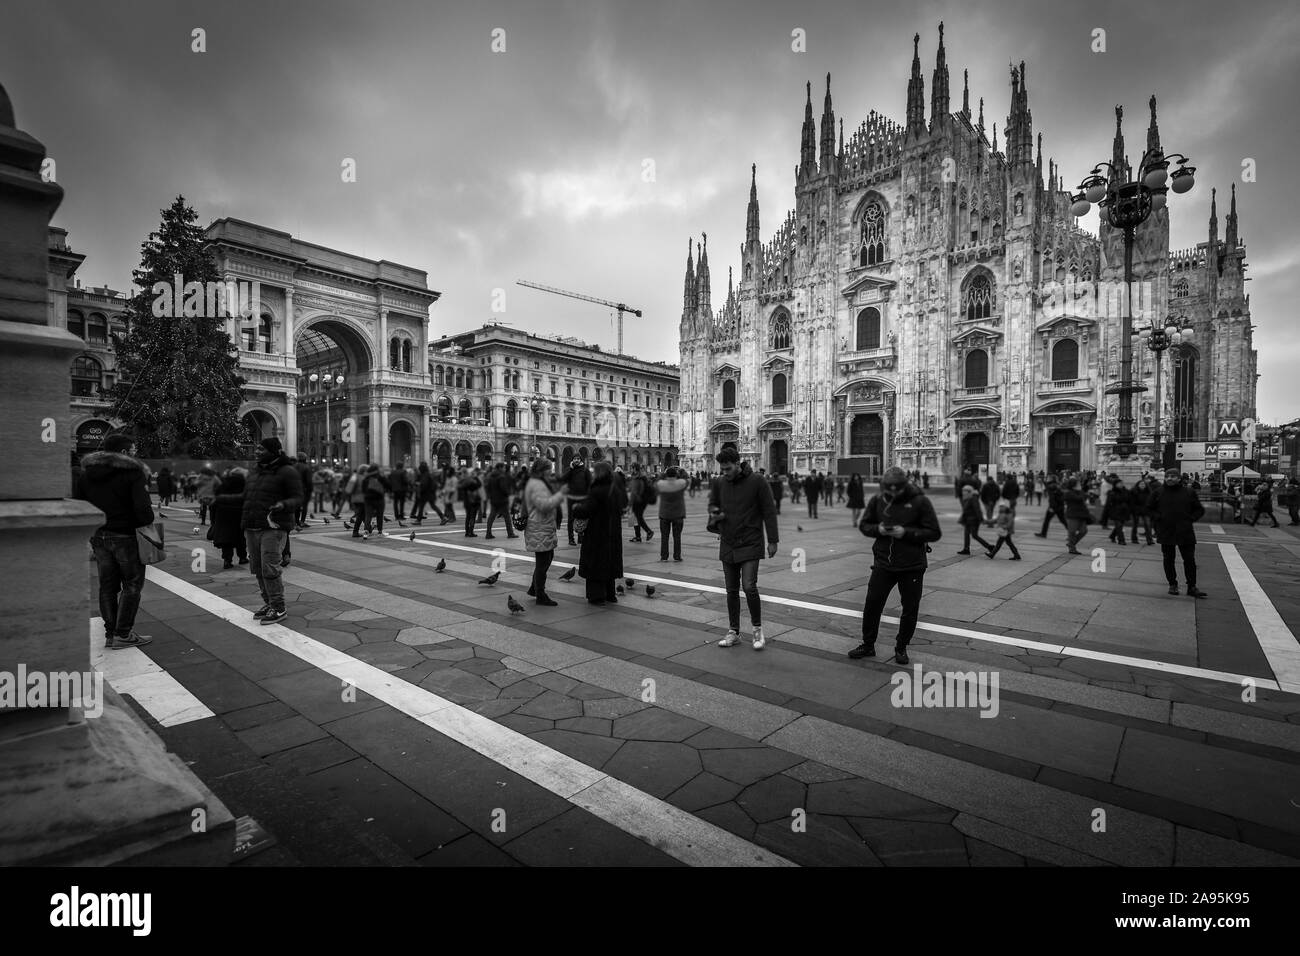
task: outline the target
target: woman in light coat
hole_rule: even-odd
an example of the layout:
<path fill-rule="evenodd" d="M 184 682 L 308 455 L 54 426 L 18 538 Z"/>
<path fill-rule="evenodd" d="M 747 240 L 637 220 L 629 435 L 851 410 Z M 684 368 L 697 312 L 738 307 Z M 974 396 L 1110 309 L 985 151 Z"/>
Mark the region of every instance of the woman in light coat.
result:
<path fill-rule="evenodd" d="M 553 493 L 547 479 L 551 466 L 550 459 L 540 458 L 533 462 L 523 496 L 527 519 L 527 524 L 524 532 L 525 548 L 535 553 L 535 564 L 532 582 L 528 595 L 536 598 L 536 605 L 553 606 L 557 604 L 545 591 L 546 576 L 557 546 L 557 527 L 555 518 L 557 511 L 564 499 L 567 486 L 562 486 Z"/>

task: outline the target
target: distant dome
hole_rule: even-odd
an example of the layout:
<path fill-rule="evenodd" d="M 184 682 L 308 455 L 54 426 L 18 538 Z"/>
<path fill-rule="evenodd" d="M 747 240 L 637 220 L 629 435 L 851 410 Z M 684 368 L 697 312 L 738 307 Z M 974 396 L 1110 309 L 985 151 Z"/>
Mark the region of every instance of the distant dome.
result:
<path fill-rule="evenodd" d="M 7 94 L 2 85 L 0 85 L 0 126 L 14 128 L 16 125 L 12 104 Z"/>

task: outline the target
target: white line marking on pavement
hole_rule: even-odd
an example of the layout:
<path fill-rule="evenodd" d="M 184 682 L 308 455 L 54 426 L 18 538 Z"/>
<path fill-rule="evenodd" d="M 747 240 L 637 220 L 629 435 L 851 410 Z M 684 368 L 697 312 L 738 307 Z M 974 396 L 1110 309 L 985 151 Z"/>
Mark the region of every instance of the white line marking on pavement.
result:
<path fill-rule="evenodd" d="M 1123 666 L 1240 685 L 1249 678 L 1258 687 L 1273 690 L 1285 690 L 1278 682 L 1263 678 L 1105 652 L 1061 644 L 1010 637 L 918 620 L 917 629 L 973 640 L 1018 647 L 1039 652 L 1063 656 L 1084 658 Z M 798 600 L 777 595 L 763 594 L 762 602 L 856 619 L 861 619 L 862 610 Z M 725 594 L 725 588 L 650 575 L 633 571 L 625 575 L 645 583 L 663 584 L 705 593 Z M 428 546 L 463 551 L 490 557 L 495 557 L 497 552 L 478 547 L 423 540 L 417 538 L 415 542 Z M 396 559 L 423 564 L 428 560 L 398 551 L 389 553 Z M 317 539 L 311 543 L 348 550 L 352 547 L 346 542 Z M 504 551 L 504 558 L 532 563 L 535 559 L 530 555 Z M 552 568 L 576 567 L 571 562 L 553 561 Z M 886 615 L 881 618 L 883 623 L 897 625 L 900 619 Z M 385 535 L 401 541 L 404 535 Z"/>
<path fill-rule="evenodd" d="M 125 648 L 109 651 L 104 648 L 104 625 L 101 617 L 90 618 L 89 630 L 92 666 L 104 674 L 104 678 L 118 693 L 131 696 L 165 728 L 213 716 L 213 712 L 174 678 L 155 663 L 140 648 Z"/>
<path fill-rule="evenodd" d="M 147 578 L 165 589 L 255 637 L 353 685 L 447 737 L 462 744 L 682 862 L 694 866 L 793 866 L 788 860 L 539 743 L 526 736 L 371 665 L 278 624 L 260 625 L 249 611 L 152 566 L 147 569 Z"/>
<path fill-rule="evenodd" d="M 1209 528 L 1212 534 L 1219 535 L 1223 535 L 1226 533 L 1220 524 L 1209 524 Z"/>
<path fill-rule="evenodd" d="M 1218 546 L 1235 588 L 1240 596 L 1244 610 L 1270 666 L 1282 689 L 1292 693 L 1300 693 L 1300 645 L 1240 555 L 1235 545 L 1225 543 Z"/>

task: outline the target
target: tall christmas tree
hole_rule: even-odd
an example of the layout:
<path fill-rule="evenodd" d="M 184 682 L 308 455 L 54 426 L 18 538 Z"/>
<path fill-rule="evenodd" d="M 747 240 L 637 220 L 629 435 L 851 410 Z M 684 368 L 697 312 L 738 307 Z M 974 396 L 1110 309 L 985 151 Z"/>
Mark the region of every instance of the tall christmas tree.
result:
<path fill-rule="evenodd" d="M 137 290 L 127 306 L 127 335 L 113 337 L 120 378 L 110 393 L 114 403 L 113 416 L 128 423 L 143 457 L 193 456 L 218 457 L 233 455 L 244 436 L 238 414 L 245 380 L 238 375 L 237 347 L 228 334 L 223 308 L 212 308 L 213 297 L 205 293 L 220 280 L 215 264 L 205 249 L 204 229 L 197 225 L 198 214 L 179 195 L 169 208 L 161 210 L 161 227 L 142 244 L 141 266 L 132 275 Z"/>

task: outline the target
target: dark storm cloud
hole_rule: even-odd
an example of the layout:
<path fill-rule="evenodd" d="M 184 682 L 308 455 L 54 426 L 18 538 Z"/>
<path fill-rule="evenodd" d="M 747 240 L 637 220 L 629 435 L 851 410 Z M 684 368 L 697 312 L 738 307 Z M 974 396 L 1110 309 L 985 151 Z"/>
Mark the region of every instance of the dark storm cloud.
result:
<path fill-rule="evenodd" d="M 646 313 L 627 329 L 627 350 L 644 357 L 674 361 L 686 238 L 708 231 L 717 303 L 743 234 L 750 162 L 757 163 L 765 240 L 790 208 L 806 82 L 811 81 L 818 118 L 826 72 L 832 72 L 835 110 L 850 131 L 873 109 L 902 120 L 913 33 L 919 31 L 927 101 L 940 20 L 944 21 L 953 110 L 960 107 L 962 69 L 970 69 L 972 110 L 984 96 L 986 123 L 1003 129 L 1009 105 L 1008 62 L 1026 61 L 1034 126 L 1070 186 L 1110 152 L 1114 103 L 1124 103 L 1129 153 L 1136 161 L 1145 140 L 1148 95 L 1157 94 L 1163 145 L 1191 155 L 1199 170 L 1197 189 L 1171 202 L 1172 245 L 1183 248 L 1205 239 L 1210 186 L 1219 187 L 1221 236 L 1229 185 L 1236 180 L 1260 358 L 1260 410 L 1265 421 L 1300 414 L 1288 377 L 1300 358 L 1300 327 L 1288 314 L 1299 292 L 1296 195 L 1284 182 L 1298 144 L 1291 99 L 1300 79 L 1300 17 L 1292 4 L 1133 3 L 531 3 L 8 3 L 0 36 L 0 78 L 16 104 L 20 126 L 46 143 L 68 195 L 56 218 L 87 258 L 82 282 L 125 288 L 142 241 L 171 197 L 183 192 L 205 220 L 231 215 L 289 231 L 305 240 L 424 268 L 445 298 L 434 309 L 434 332 L 455 331 L 491 318 L 492 289 L 509 289 L 506 320 L 529 330 L 574 334 L 609 346 L 614 339 L 606 310 L 514 287 L 517 277 L 629 302 Z M 190 52 L 190 32 L 206 28 L 208 53 Z M 807 31 L 808 53 L 791 53 L 791 30 Z M 358 162 L 358 183 L 341 183 L 343 158 Z M 493 28 L 506 30 L 505 54 L 488 49 Z M 1107 30 L 1107 53 L 1089 49 L 1095 28 Z M 1258 182 L 1241 182 L 1244 158 L 1258 163 Z"/>

